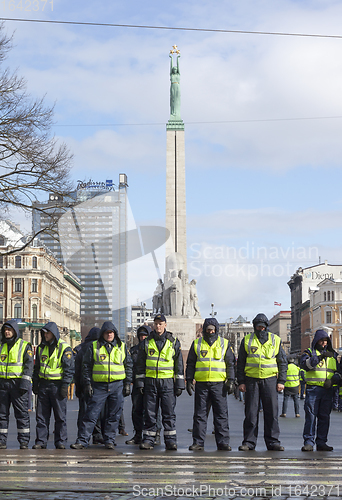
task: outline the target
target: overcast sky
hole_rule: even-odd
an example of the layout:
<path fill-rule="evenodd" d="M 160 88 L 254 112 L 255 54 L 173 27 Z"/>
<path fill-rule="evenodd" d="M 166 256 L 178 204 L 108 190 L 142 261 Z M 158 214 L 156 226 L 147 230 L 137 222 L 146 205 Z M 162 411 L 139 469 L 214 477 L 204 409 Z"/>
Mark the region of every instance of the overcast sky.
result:
<path fill-rule="evenodd" d="M 54 132 L 74 152 L 73 180 L 115 180 L 122 171 L 128 175 L 130 205 L 137 225 L 165 224 L 166 123 L 169 117 L 169 50 L 176 43 L 181 52 L 181 112 L 185 125 L 187 192 L 188 265 L 190 279 L 196 277 L 202 317 L 208 316 L 213 301 L 220 322 L 239 315 L 252 319 L 259 311 L 271 316 L 280 309 L 273 306 L 274 301 L 280 302 L 283 309 L 290 309 L 290 296 L 287 281 L 297 268 L 317 264 L 320 258 L 332 264 L 341 264 L 341 247 L 342 123 L 342 39 L 107 27 L 66 25 L 5 21 L 8 34 L 14 32 L 14 47 L 6 62 L 27 79 L 29 91 L 36 96 L 46 95 L 47 103 L 56 102 Z M 40 0 L 23 2 L 22 11 L 18 0 L 14 0 L 15 9 L 11 11 L 8 0 L 0 5 L 1 17 L 107 23 L 314 34 L 341 35 L 342 2 L 335 0 L 292 1 L 284 0 L 195 0 L 164 2 L 154 0 L 121 2 L 78 0 L 54 0 L 53 4 Z M 144 300 L 152 295 L 154 287 L 138 299 Z"/>

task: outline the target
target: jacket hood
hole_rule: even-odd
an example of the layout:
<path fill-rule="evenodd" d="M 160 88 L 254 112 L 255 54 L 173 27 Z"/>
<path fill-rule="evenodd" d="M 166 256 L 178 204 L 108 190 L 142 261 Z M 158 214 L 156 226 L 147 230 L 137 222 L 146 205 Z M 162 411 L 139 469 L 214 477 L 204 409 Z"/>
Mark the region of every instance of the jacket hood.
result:
<path fill-rule="evenodd" d="M 311 345 L 311 346 L 313 350 L 316 349 L 316 345 L 318 341 L 324 338 L 326 338 L 328 339 L 327 344 L 327 350 L 329 351 L 333 351 L 332 345 L 331 342 L 329 335 L 325 330 L 320 329 L 315 332 L 315 334 L 314 338 Z"/>
<path fill-rule="evenodd" d="M 84 341 L 84 343 L 86 343 L 93 342 L 99 338 L 100 332 L 100 328 L 96 327 L 94 327 L 90 329 L 90 330 Z"/>
<path fill-rule="evenodd" d="M 269 325 L 269 321 L 266 315 L 262 313 L 260 313 L 256 315 L 252 322 L 255 331 L 256 326 L 260 323 L 262 323 L 266 325 L 266 331 Z"/>
<path fill-rule="evenodd" d="M 210 345 L 211 345 L 217 340 L 219 333 L 219 324 L 216 318 L 206 318 L 203 325 L 202 335 L 205 341 Z M 211 325 L 215 327 L 215 333 L 211 335 L 207 334 L 206 330 L 209 325 Z"/>
<path fill-rule="evenodd" d="M 103 339 L 103 335 L 107 330 L 111 330 L 114 331 L 114 340 L 115 338 L 120 346 L 121 344 L 121 340 L 119 336 L 118 331 L 114 324 L 112 322 L 108 321 L 104 322 L 100 330 L 100 331 L 98 339 Z"/>
<path fill-rule="evenodd" d="M 14 329 L 15 333 L 15 335 L 13 341 L 15 341 L 19 336 L 19 327 L 17 321 L 13 320 L 9 320 L 4 323 L 1 329 L 1 342 L 5 342 L 6 340 L 4 336 L 4 330 L 5 326 L 8 326 Z"/>
<path fill-rule="evenodd" d="M 41 329 L 42 341 L 44 344 L 45 342 L 45 340 L 43 330 L 49 330 L 54 336 L 56 340 L 56 342 L 58 342 L 60 338 L 60 334 L 56 323 L 54 322 L 49 322 Z"/>
<path fill-rule="evenodd" d="M 145 331 L 147 336 L 152 332 L 152 328 L 147 325 L 144 325 L 140 326 L 137 330 L 137 337 L 139 337 L 140 332 L 141 332 Z"/>

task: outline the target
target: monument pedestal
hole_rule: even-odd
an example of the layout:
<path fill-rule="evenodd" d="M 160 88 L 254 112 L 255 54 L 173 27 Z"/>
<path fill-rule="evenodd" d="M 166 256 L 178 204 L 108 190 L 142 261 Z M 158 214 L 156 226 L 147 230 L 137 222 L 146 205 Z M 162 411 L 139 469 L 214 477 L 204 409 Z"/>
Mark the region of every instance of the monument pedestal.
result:
<path fill-rule="evenodd" d="M 186 359 L 192 343 L 196 338 L 198 336 L 200 336 L 201 328 L 203 324 L 203 320 L 199 317 L 193 318 L 181 317 L 170 316 L 166 317 L 167 323 L 166 329 L 174 335 L 180 341 L 184 362 Z"/>

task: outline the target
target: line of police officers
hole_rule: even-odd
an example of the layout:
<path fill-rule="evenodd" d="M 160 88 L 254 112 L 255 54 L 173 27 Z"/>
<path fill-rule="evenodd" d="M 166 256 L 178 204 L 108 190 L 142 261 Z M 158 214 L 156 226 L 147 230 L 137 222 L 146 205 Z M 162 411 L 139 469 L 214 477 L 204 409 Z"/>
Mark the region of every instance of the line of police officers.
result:
<path fill-rule="evenodd" d="M 64 449 L 67 441 L 66 415 L 68 386 L 74 377 L 80 406 L 77 441 L 70 446 L 74 449 L 86 448 L 94 432 L 101 435 L 101 440 L 107 449 L 114 449 L 124 398 L 130 395 L 132 382 L 132 417 L 135 433 L 126 443 L 139 445 L 142 450 L 151 450 L 159 440 L 158 414 L 160 408 L 166 450 L 177 450 L 175 399 L 180 396 L 185 388 L 190 396 L 195 392 L 195 406 L 193 420 L 193 443 L 188 449 L 195 451 L 203 451 L 209 411 L 213 409 L 215 437 L 218 450 L 230 452 L 227 395 L 234 392 L 236 376 L 239 390 L 245 393 L 245 418 L 243 426 L 243 440 L 239 451 L 254 451 L 257 442 L 260 401 L 264 411 L 264 440 L 268 450 L 284 451 L 279 439 L 278 408 L 278 395 L 284 388 L 299 385 L 298 371 L 288 367 L 286 356 L 279 337 L 268 331 L 268 318 L 260 313 L 253 320 L 254 332 L 245 336 L 241 343 L 237 363 L 230 343 L 219 336 L 219 325 L 216 319 L 210 317 L 204 321 L 203 336 L 192 343 L 187 359 L 185 387 L 183 359 L 179 340 L 166 330 L 166 317 L 162 314 L 156 314 L 153 330 L 146 326 L 138 328 L 139 343 L 128 352 L 125 343 L 121 341 L 113 322 L 105 322 L 100 329 L 92 329 L 87 340 L 78 351 L 76 358 L 76 375 L 73 353 L 70 346 L 61 340 L 56 323 L 48 322 L 42 330 L 42 340 L 37 349 L 34 365 L 31 345 L 20 338 L 17 323 L 13 320 L 5 322 L 1 330 L 0 357 L 0 449 L 6 448 L 10 407 L 12 403 L 17 424 L 18 438 L 21 450 L 27 448 L 30 438 L 30 421 L 28 411 L 28 393 L 32 379 L 33 392 L 37 394 L 36 431 L 35 449 L 43 449 L 47 447 L 51 409 L 55 419 L 54 444 L 57 449 Z M 333 451 L 327 444 L 333 385 L 342 385 L 337 356 L 326 333 L 318 329 L 311 348 L 303 352 L 300 363 L 306 374 L 305 424 L 303 433 L 304 443 L 301 451 L 312 451 L 315 443 L 318 451 Z"/>

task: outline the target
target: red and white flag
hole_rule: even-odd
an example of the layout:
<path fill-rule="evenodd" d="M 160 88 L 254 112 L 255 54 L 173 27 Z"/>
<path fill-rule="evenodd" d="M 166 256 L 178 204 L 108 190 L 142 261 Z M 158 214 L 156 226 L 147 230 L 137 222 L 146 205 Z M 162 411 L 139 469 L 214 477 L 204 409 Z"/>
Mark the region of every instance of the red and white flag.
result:
<path fill-rule="evenodd" d="M 281 306 L 281 303 L 275 301 L 274 304 L 274 306 Z"/>

